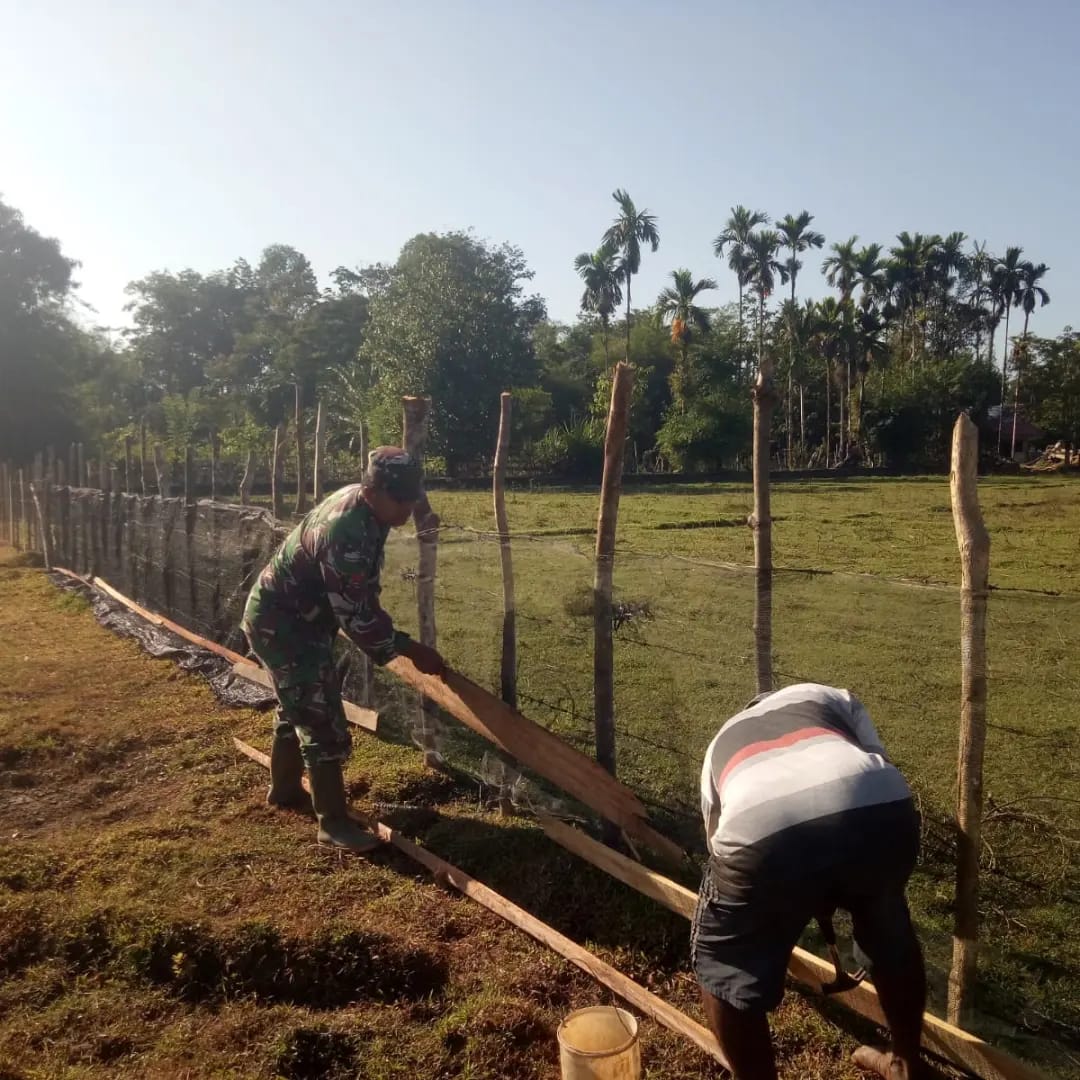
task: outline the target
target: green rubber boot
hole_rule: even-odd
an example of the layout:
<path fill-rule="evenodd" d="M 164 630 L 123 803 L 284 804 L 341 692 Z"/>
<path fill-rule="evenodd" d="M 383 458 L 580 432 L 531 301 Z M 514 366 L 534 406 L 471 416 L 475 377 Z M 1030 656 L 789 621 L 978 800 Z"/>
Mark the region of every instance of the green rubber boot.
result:
<path fill-rule="evenodd" d="M 319 822 L 318 839 L 320 844 L 330 845 L 360 853 L 369 852 L 380 846 L 381 841 L 349 817 L 341 762 L 322 762 L 308 767 L 313 803 Z"/>
<path fill-rule="evenodd" d="M 304 766 L 298 739 L 275 735 L 272 745 L 270 759 L 271 784 L 267 796 L 267 803 L 273 807 L 307 810 L 311 809 L 311 800 L 301 784 Z"/>

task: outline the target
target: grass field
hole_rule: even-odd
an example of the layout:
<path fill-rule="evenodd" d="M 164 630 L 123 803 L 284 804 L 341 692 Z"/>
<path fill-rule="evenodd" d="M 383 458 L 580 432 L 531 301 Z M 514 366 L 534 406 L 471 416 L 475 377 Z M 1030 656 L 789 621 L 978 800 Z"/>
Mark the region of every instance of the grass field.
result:
<path fill-rule="evenodd" d="M 554 1026 L 570 1007 L 607 999 L 603 991 L 490 916 L 444 894 L 391 852 L 369 863 L 341 863 L 313 849 L 311 822 L 271 813 L 261 805 L 264 777 L 230 749 L 233 732 L 266 747 L 267 717 L 218 707 L 202 682 L 109 636 L 74 599 L 57 593 L 38 572 L 0 566 L 0 1010 L 0 1078 L 25 1077 L 555 1077 Z M 987 758 L 986 941 L 981 1030 L 1063 1076 L 1075 1075 L 1080 1052 L 1080 945 L 1077 941 L 1077 628 L 1080 624 L 1080 482 L 1015 478 L 986 481 L 981 489 L 992 540 L 990 737 Z M 959 705 L 958 571 L 945 478 L 779 485 L 774 496 L 776 565 L 774 612 L 776 668 L 781 681 L 809 678 L 848 686 L 866 701 L 891 750 L 923 798 L 928 844 L 911 895 L 940 1005 L 951 922 L 950 837 L 943 821 L 950 807 Z M 623 499 L 615 577 L 618 597 L 638 611 L 615 635 L 620 774 L 649 800 L 666 827 L 700 850 L 695 788 L 703 749 L 717 727 L 753 693 L 752 576 L 731 566 L 750 563 L 749 489 L 730 485 L 633 493 Z M 523 817 L 504 821 L 483 810 L 476 790 L 424 772 L 408 747 L 363 738 L 350 771 L 355 798 L 693 1013 L 685 924 L 556 850 Z M 596 493 L 517 492 L 509 499 L 518 589 L 522 709 L 586 750 L 591 743 L 591 545 Z M 487 686 L 497 685 L 501 590 L 488 495 L 438 491 L 432 497 L 445 525 L 439 553 L 439 641 L 452 662 Z M 853 1077 L 845 1058 L 854 1042 L 792 994 L 774 1023 L 784 1077 Z M 402 535 L 389 548 L 384 601 L 405 628 L 414 627 L 415 540 Z M 645 1047 L 650 1080 L 708 1075 L 703 1058 L 649 1024 Z M 483 772 L 476 748 L 445 727 L 450 762 Z M 382 682 L 381 701 L 393 722 L 408 721 L 401 695 Z"/>
<path fill-rule="evenodd" d="M 990 730 L 986 760 L 987 828 L 985 911 L 988 967 L 981 1000 L 985 1031 L 1036 1031 L 1080 1045 L 1080 939 L 1075 935 L 1080 885 L 1077 839 L 1080 654 L 1080 481 L 1067 478 L 995 478 L 981 483 L 981 497 L 992 540 L 990 620 Z M 946 823 L 953 799 L 959 706 L 959 568 L 946 479 L 942 478 L 777 485 L 774 497 L 776 565 L 831 573 L 779 572 L 774 585 L 774 661 L 780 681 L 815 680 L 849 687 L 866 702 L 892 753 L 919 792 L 928 824 L 927 857 L 913 892 L 918 919 L 932 959 L 935 1000 L 942 1004 L 951 930 L 951 837 Z M 695 791 L 703 750 L 720 724 L 755 692 L 752 644 L 753 577 L 725 565 L 752 562 L 748 487 L 725 485 L 627 494 L 621 503 L 615 598 L 646 606 L 652 617 L 632 619 L 616 633 L 616 700 L 620 772 L 690 844 L 701 846 Z M 514 492 L 509 499 L 518 603 L 522 708 L 586 750 L 591 743 L 591 549 L 597 502 L 596 493 Z M 453 663 L 486 685 L 497 687 L 501 607 L 498 547 L 485 533 L 492 529 L 490 495 L 436 491 L 432 499 L 443 520 L 437 600 L 440 642 Z M 386 603 L 411 626 L 415 543 L 404 537 L 392 545 L 385 577 Z"/>

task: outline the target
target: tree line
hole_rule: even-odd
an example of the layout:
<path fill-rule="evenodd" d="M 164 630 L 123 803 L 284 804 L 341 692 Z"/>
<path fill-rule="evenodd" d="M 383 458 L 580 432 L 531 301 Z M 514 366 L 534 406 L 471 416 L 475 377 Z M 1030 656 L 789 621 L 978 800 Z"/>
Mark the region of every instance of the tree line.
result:
<path fill-rule="evenodd" d="M 1023 415 L 1055 439 L 1080 443 L 1080 335 L 1068 330 L 1052 340 L 1031 332 L 1036 313 L 1049 301 L 1046 265 L 1028 259 L 1018 245 L 997 256 L 959 232 L 943 236 L 902 232 L 889 247 L 852 238 L 828 244 L 807 210 L 780 218 L 734 206 L 712 243 L 719 265 L 736 276 L 737 303 L 711 307 L 705 300 L 718 282 L 680 267 L 649 305 L 634 307 L 632 288 L 643 259 L 660 251 L 659 219 L 621 190 L 614 192 L 615 212 L 595 247 L 572 260 L 583 289 L 578 319 L 568 324 L 550 320 L 543 299 L 529 290 L 533 274 L 518 247 L 484 243 L 468 232 L 423 233 L 407 241 L 395 263 L 336 268 L 322 287 L 305 255 L 281 243 L 217 271 L 156 271 L 126 287 L 131 326 L 118 333 L 88 327 L 75 280 L 78 266 L 55 239 L 43 237 L 11 205 L 0 205 L 0 457 L 26 462 L 41 447 L 80 440 L 113 456 L 142 432 L 179 460 L 189 446 L 235 470 L 249 453 L 265 464 L 278 426 L 289 421 L 301 452 L 318 401 L 329 421 L 329 472 L 339 480 L 356 473 L 357 434 L 365 424 L 372 444 L 399 438 L 401 395 L 420 392 L 434 399 L 430 443 L 434 466 L 456 475 L 487 470 L 492 456 L 500 389 L 514 390 L 513 463 L 519 471 L 590 478 L 598 476 L 612 360 L 624 356 L 637 367 L 630 428 L 629 467 L 665 471 L 708 471 L 746 465 L 751 448 L 751 381 L 764 363 L 775 372 L 780 405 L 773 424 L 773 462 L 791 468 L 865 462 L 912 468 L 941 466 L 946 460 L 951 422 L 964 409 L 984 426 L 984 452 L 1008 458 L 1013 448 L 1013 418 Z M 821 271 L 835 296 L 799 300 L 806 256 L 818 250 L 823 256 Z"/>

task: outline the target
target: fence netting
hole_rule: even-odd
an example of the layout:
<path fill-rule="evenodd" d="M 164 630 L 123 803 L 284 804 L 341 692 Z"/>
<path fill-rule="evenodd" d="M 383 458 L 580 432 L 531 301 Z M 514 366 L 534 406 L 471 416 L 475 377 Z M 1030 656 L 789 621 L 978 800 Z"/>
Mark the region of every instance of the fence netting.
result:
<path fill-rule="evenodd" d="M 1076 701 L 1080 700 L 1076 647 L 1080 597 L 999 590 L 989 598 L 989 730 L 985 767 L 980 1033 L 1009 1036 L 1045 1063 L 1067 1062 L 1080 1044 L 1080 950 L 1075 933 L 1080 902 Z M 866 703 L 887 747 L 917 793 L 924 820 L 924 855 L 911 891 L 912 908 L 927 950 L 933 1006 L 943 1011 L 951 945 L 957 728 L 960 706 L 960 602 L 958 588 L 822 570 L 777 570 L 772 577 L 772 653 L 775 684 L 814 680 L 848 688 Z M 756 694 L 753 626 L 757 577 L 748 567 L 708 558 L 705 534 L 689 544 L 631 533 L 619 542 L 615 566 L 614 626 L 617 766 L 619 777 L 640 795 L 661 828 L 695 852 L 703 849 L 698 790 L 703 751 L 722 723 Z M 53 488 L 46 502 L 46 530 L 54 563 L 101 576 L 127 595 L 240 652 L 247 651 L 238 627 L 246 592 L 284 533 L 268 514 L 258 508 Z M 587 754 L 593 751 L 593 538 L 561 520 L 554 518 L 512 535 L 520 710 Z M 498 535 L 443 512 L 435 587 L 438 645 L 453 667 L 498 693 L 504 610 Z M 379 706 L 384 736 L 413 742 L 473 778 L 485 797 L 580 814 L 558 791 L 518 771 L 458 722 L 425 714 L 415 693 L 381 672 L 372 686 L 362 657 L 342 643 L 346 698 Z M 417 632 L 418 545 L 416 535 L 403 529 L 387 542 L 382 600 L 402 630 Z"/>

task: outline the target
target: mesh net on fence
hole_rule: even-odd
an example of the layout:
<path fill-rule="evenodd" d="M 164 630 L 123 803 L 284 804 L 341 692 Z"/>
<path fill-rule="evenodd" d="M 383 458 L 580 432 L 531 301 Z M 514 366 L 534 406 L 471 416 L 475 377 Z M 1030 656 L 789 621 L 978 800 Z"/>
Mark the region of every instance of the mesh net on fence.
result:
<path fill-rule="evenodd" d="M 1052 963 L 1048 958 L 1075 924 L 1080 893 L 1076 807 L 1080 802 L 1074 710 L 1080 685 L 1075 663 L 1080 597 L 1013 590 L 994 592 L 989 606 L 990 733 L 986 752 L 982 1032 L 1004 1023 L 1070 1045 L 1080 1044 L 1080 952 L 1071 944 Z M 736 516 L 703 519 L 690 510 L 639 528 L 633 523 L 621 534 L 615 567 L 616 738 L 619 776 L 641 796 L 663 828 L 694 851 L 702 847 L 697 786 L 704 750 L 722 723 L 755 694 L 754 610 L 756 577 L 747 566 L 708 554 L 742 521 Z M 928 954 L 934 1003 L 943 1004 L 950 946 L 957 727 L 960 697 L 959 595 L 957 587 L 875 577 L 860 572 L 778 570 L 772 579 L 773 659 L 776 682 L 815 681 L 848 687 L 865 702 L 890 752 L 919 794 L 925 823 L 924 859 L 912 892 L 914 910 Z M 100 575 L 129 596 L 243 652 L 238 624 L 247 590 L 283 534 L 267 513 L 251 508 L 53 488 L 46 509 L 54 563 Z M 587 754 L 593 749 L 593 539 L 577 508 L 554 496 L 512 538 L 518 648 L 518 697 L 520 710 Z M 499 690 L 503 595 L 498 536 L 482 526 L 480 496 L 439 499 L 431 497 L 441 514 L 435 605 L 439 647 L 453 666 L 492 691 Z M 389 733 L 437 751 L 451 766 L 470 774 L 490 796 L 574 812 L 561 794 L 531 777 L 517 778 L 485 742 L 447 718 L 432 726 L 412 691 L 380 674 L 375 696 Z M 403 630 L 417 631 L 417 541 L 402 531 L 387 543 L 382 602 Z M 342 644 L 346 696 L 359 701 L 368 693 L 358 656 Z M 531 495 L 517 492 L 510 510 L 522 508 Z"/>

